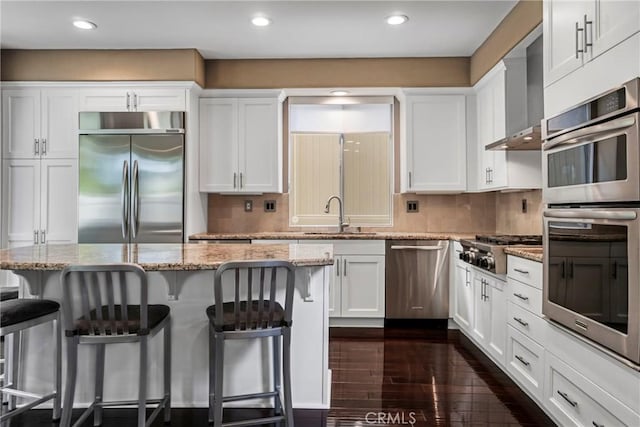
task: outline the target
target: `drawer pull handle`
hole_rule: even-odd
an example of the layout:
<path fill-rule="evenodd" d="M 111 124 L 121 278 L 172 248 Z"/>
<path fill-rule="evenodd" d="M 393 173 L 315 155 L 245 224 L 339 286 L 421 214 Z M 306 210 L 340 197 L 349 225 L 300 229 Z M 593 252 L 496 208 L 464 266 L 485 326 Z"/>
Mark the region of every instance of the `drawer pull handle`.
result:
<path fill-rule="evenodd" d="M 577 407 L 578 403 L 577 402 L 570 399 L 566 393 L 562 392 L 559 390 L 557 390 L 557 393 L 566 401 L 573 407 Z"/>
<path fill-rule="evenodd" d="M 513 295 L 518 298 L 524 301 L 530 300 L 528 299 L 530 298 L 519 293 L 514 293 Z"/>
<path fill-rule="evenodd" d="M 526 361 L 522 356 L 516 355 L 515 354 L 515 358 L 523 364 L 523 365 L 528 366 L 530 365 L 530 362 Z"/>
<path fill-rule="evenodd" d="M 592 421 L 593 426 L 596 427 L 605 427 L 605 425 L 603 424 L 598 423 L 594 421 Z"/>
<path fill-rule="evenodd" d="M 528 327 L 528 322 L 527 322 L 522 319 L 517 317 L 513 317 L 514 320 L 518 323 L 525 327 Z"/>
<path fill-rule="evenodd" d="M 516 268 L 514 268 L 514 272 L 515 271 L 522 274 L 528 275 L 529 273 L 529 271 Z"/>

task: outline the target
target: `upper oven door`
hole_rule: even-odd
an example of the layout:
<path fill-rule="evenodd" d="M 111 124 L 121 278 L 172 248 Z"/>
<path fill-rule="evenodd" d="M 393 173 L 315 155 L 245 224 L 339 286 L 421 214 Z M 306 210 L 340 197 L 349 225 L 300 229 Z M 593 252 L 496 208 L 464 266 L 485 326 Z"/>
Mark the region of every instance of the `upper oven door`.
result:
<path fill-rule="evenodd" d="M 601 209 L 551 209 L 544 211 L 544 262 L 543 313 L 548 317 L 579 333 L 584 335 L 635 362 L 640 363 L 639 337 L 640 333 L 640 318 L 639 314 L 640 294 L 639 276 L 640 208 Z"/>
<path fill-rule="evenodd" d="M 625 202 L 640 201 L 640 183 L 638 142 L 640 113 L 636 112 L 607 122 L 570 132 L 543 143 L 543 202 L 550 204 L 605 202 Z"/>

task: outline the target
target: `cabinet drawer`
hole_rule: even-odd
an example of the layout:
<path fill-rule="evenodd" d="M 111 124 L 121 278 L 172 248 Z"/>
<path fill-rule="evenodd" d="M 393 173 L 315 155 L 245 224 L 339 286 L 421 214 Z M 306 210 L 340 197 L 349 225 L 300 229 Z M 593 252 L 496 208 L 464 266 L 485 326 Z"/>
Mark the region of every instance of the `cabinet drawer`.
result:
<path fill-rule="evenodd" d="M 538 289 L 542 289 L 542 263 L 528 260 L 515 256 L 509 255 L 507 263 L 507 277 L 518 280 L 526 284 L 534 287 Z"/>
<path fill-rule="evenodd" d="M 544 396 L 544 405 L 556 418 L 564 426 L 640 426 L 640 416 L 567 365 L 551 353 L 547 351 L 545 368 L 546 382 Z"/>
<path fill-rule="evenodd" d="M 508 278 L 509 286 L 509 300 L 518 306 L 526 309 L 538 316 L 542 316 L 542 291 L 539 289 L 525 284 L 519 281 Z"/>
<path fill-rule="evenodd" d="M 512 326 L 517 330 L 538 343 L 544 345 L 547 323 L 543 318 L 539 317 L 528 311 L 527 311 L 509 301 L 507 316 L 508 324 Z"/>
<path fill-rule="evenodd" d="M 544 348 L 525 336 L 509 325 L 507 328 L 507 371 L 518 380 L 521 385 L 537 398 L 541 400 L 543 393 L 544 365 Z"/>

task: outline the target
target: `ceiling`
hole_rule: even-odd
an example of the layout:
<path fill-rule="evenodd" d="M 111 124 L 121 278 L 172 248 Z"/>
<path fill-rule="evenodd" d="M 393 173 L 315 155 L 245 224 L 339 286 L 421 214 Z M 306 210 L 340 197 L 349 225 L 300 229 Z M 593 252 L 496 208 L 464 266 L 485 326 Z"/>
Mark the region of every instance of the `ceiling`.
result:
<path fill-rule="evenodd" d="M 470 56 L 487 37 L 517 2 L 516 0 L 428 1 L 190 1 L 15 1 L 1 0 L 0 5 L 0 48 L 5 49 L 144 49 L 197 48 L 206 59 L 271 58 L 410 57 Z M 386 25 L 385 17 L 395 13 L 409 15 L 409 22 L 399 26 Z M 80 30 L 72 26 L 72 20 L 83 18 L 98 24 L 98 28 L 92 31 Z M 273 20 L 271 26 L 254 28 L 249 19 L 261 13 Z"/>

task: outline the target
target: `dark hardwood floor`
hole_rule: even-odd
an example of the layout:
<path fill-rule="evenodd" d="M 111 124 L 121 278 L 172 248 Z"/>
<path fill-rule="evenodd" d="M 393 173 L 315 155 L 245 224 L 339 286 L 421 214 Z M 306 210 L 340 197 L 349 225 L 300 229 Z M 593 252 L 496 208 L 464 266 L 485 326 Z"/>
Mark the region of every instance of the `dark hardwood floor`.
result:
<path fill-rule="evenodd" d="M 332 390 L 331 409 L 327 411 L 295 410 L 296 426 L 301 427 L 432 426 L 554 426 L 553 422 L 503 373 L 496 367 L 459 332 L 444 330 L 403 329 L 386 328 L 382 330 L 332 330 L 329 361 L 332 372 Z M 193 409 L 176 408 L 172 412 L 172 426 L 207 426 L 207 410 L 203 408 Z M 104 427 L 135 427 L 135 410 L 123 409 L 105 410 Z M 49 410 L 35 410 L 16 418 L 9 426 L 14 427 L 52 426 Z M 225 420 L 237 420 L 255 415 L 257 410 L 225 410 Z M 153 426 L 163 426 L 162 420 L 156 420 Z M 93 422 L 87 421 L 84 425 L 91 426 Z"/>

